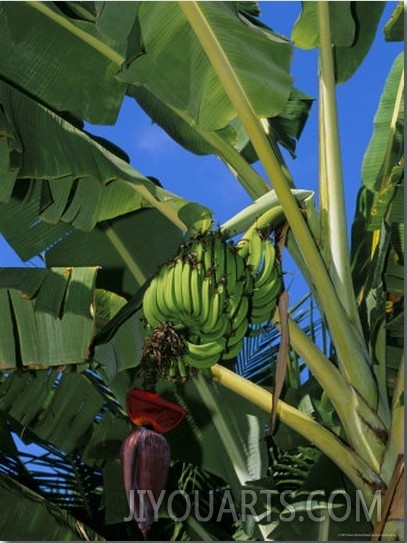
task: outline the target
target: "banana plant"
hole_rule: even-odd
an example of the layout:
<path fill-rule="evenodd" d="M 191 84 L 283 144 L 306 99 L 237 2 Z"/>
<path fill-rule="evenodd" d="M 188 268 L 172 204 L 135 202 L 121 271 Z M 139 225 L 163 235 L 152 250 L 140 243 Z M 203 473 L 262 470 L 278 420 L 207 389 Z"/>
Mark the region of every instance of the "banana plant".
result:
<path fill-rule="evenodd" d="M 120 478 L 119 449 L 130 427 L 125 411 L 126 393 L 145 384 L 146 320 L 160 326 L 151 292 L 165 274 L 179 275 L 187 253 L 202 231 L 212 229 L 212 210 L 165 190 L 161 183 L 134 170 L 125 153 L 107 141 L 91 135 L 83 123 L 114 123 L 125 95 L 132 98 L 176 141 L 197 155 L 212 154 L 219 157 L 253 202 L 223 224 L 213 238 L 228 244 L 229 253 L 246 259 L 244 297 L 253 309 L 256 297 L 249 271 L 255 266 L 247 238 L 263 247 L 261 236 L 275 238 L 275 250 L 283 259 L 287 248 L 303 275 L 331 343 L 330 351 L 284 307 L 284 289 L 275 292 L 262 327 L 252 312 L 245 312 L 257 351 L 271 326 L 285 349 L 267 364 L 275 370 L 273 389 L 240 372 L 232 357 L 250 339 L 216 345 L 209 360 L 196 339 L 195 357 L 177 361 L 178 383 L 159 380 L 155 390 L 189 412 L 185 420 L 167 436 L 176 460 L 169 473 L 168 488 L 193 488 L 193 476 L 208 491 L 228 484 L 235 507 L 243 488 L 267 491 L 273 464 L 272 448 L 262 438 L 268 423 L 278 436 L 297 434 L 311 448 L 299 451 L 299 458 L 314 458 L 315 450 L 331 466 L 358 490 L 372 515 L 366 529 L 381 540 L 403 540 L 402 501 L 404 395 L 403 368 L 403 173 L 403 56 L 397 57 L 386 82 L 362 168 L 362 180 L 349 248 L 341 158 L 336 87 L 351 78 L 367 55 L 384 8 L 384 2 L 304 2 L 290 41 L 261 23 L 256 2 L 182 2 L 94 2 L 24 2 L 18 8 L 11 3 L 0 4 L 0 162 L 0 231 L 24 260 L 42 254 L 46 270 L 0 270 L 1 337 L 0 428 L 9 449 L 2 460 L 1 495 L 5 503 L 13 496 L 43 524 L 52 521 L 59 538 L 96 537 L 140 539 L 135 526 L 123 525 L 127 504 Z M 64 500 L 39 510 L 37 503 L 45 488 L 20 469 L 12 439 L 16 432 L 29 442 L 63 451 L 79 474 L 88 465 L 95 486 L 103 479 L 105 520 L 100 519 L 93 503 L 102 504 L 98 491 L 91 490 L 82 516 Z M 293 86 L 290 65 L 294 45 L 303 49 L 318 48 L 319 191 L 299 190 L 279 147 L 294 149 L 310 110 L 311 98 Z M 293 537 L 274 503 L 272 522 L 262 520 L 270 505 L 264 503 L 243 522 L 200 523 L 191 518 L 175 527 L 163 513 L 153 535 L 207 539 L 245 536 L 264 539 Z M 401 4 L 385 28 L 386 40 L 400 40 Z M 297 361 L 311 373 L 318 397 L 303 392 Z M 334 538 L 339 529 L 321 523 L 315 539 Z M 293 404 L 282 384 L 294 381 L 301 400 Z M 297 486 L 311 484 L 313 462 L 297 461 L 308 470 Z M 209 263 L 195 291 L 209 287 L 205 277 L 213 272 Z M 278 451 L 280 466 L 295 453 Z M 307 504 L 297 500 L 295 512 L 307 511 Z M 284 468 L 280 483 L 296 473 Z M 177 303 L 185 303 L 182 292 L 174 293 Z M 4 533 L 14 536 L 4 516 Z M 68 518 L 58 507 L 69 509 Z"/>

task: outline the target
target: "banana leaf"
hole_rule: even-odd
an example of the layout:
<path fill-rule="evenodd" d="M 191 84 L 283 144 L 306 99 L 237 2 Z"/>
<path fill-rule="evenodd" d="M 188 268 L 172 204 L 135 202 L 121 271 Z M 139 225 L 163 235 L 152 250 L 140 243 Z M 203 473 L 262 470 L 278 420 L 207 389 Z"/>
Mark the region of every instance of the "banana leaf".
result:
<path fill-rule="evenodd" d="M 78 18 L 65 15 L 58 2 L 24 2 L 20 4 L 2 3 L 0 7 L 0 47 L 3 53 L 0 62 L 0 72 L 2 77 L 56 111 L 69 112 L 76 117 L 95 123 L 114 123 L 126 90 L 126 84 L 118 80 L 116 76 L 124 60 L 123 41 L 137 43 L 131 25 L 138 8 L 138 2 L 122 3 L 121 11 L 116 9 L 114 19 L 108 5 L 104 7 L 99 17 L 99 24 L 78 20 Z M 120 38 L 116 39 L 118 25 L 120 30 Z M 46 47 L 44 47 L 44 37 L 46 37 Z"/>
<path fill-rule="evenodd" d="M 78 364 L 88 359 L 90 346 L 94 333 L 94 313 L 92 309 L 97 268 L 58 268 L 47 270 L 2 268 L 0 272 L 0 301 L 2 317 L 0 331 L 0 367 L 5 370 L 21 367 L 38 369 L 64 364 Z"/>
<path fill-rule="evenodd" d="M 157 98 L 171 108 L 185 113 L 203 130 L 218 130 L 224 128 L 236 115 L 232 104 L 179 6 L 171 2 L 146 2 L 141 5 L 139 12 L 140 25 L 146 54 L 138 57 L 121 71 L 119 78 L 129 84 L 145 86 Z M 291 79 L 289 72 L 292 48 L 288 41 L 266 29 L 244 24 L 231 3 L 209 2 L 200 4 L 211 25 L 212 29 L 245 90 L 249 96 L 257 117 L 271 117 L 281 112 L 286 104 L 291 88 Z M 244 40 L 245 48 L 239 46 Z"/>
<path fill-rule="evenodd" d="M 329 2 L 331 32 L 335 65 L 335 76 L 337 84 L 343 83 L 350 79 L 362 63 L 370 48 L 374 39 L 385 4 L 385 2 L 361 1 L 357 2 Z M 306 49 L 318 47 L 319 43 L 319 36 L 317 6 L 318 2 L 312 1 L 302 2 L 302 12 L 295 25 L 292 34 L 292 39 L 296 46 Z"/>

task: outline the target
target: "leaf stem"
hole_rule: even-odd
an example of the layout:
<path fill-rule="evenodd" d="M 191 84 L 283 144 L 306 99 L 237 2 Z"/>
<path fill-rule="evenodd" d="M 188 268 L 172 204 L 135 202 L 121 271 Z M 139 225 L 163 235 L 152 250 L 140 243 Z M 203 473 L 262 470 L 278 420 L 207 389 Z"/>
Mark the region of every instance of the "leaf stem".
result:
<path fill-rule="evenodd" d="M 350 444 L 357 453 L 366 460 L 377 473 L 380 469 L 380 459 L 384 449 L 384 445 L 379 436 L 385 432 L 385 427 L 370 406 L 361 402 L 338 369 L 322 352 L 293 319 L 289 318 L 288 323 L 291 343 L 293 348 L 304 361 L 329 398 L 342 424 Z M 278 312 L 274 312 L 273 323 L 279 328 Z"/>
<path fill-rule="evenodd" d="M 136 281 L 139 285 L 143 285 L 147 279 L 135 260 L 133 255 L 128 250 L 123 242 L 108 221 L 103 221 L 102 225 L 105 233 L 107 237 L 123 260 L 126 266 Z"/>
<path fill-rule="evenodd" d="M 120 67 L 126 59 L 123 57 L 104 43 L 92 35 L 73 24 L 66 18 L 49 7 L 48 2 L 32 1 L 27 1 L 26 4 L 40 12 L 46 17 L 50 19 L 88 45 L 92 47 L 103 56 Z"/>
<path fill-rule="evenodd" d="M 331 263 L 331 274 L 333 282 L 342 304 L 359 334 L 363 338 L 363 333 L 357 308 L 351 274 L 348 240 L 345 202 L 340 144 L 335 87 L 334 65 L 331 39 L 329 5 L 326 0 L 317 3 L 320 43 L 320 98 L 319 105 L 320 111 L 319 116 L 323 131 L 319 139 L 321 148 L 320 183 L 324 189 L 321 193 L 326 195 L 326 201 L 323 208 L 326 214 Z"/>
<path fill-rule="evenodd" d="M 241 154 L 237 152 L 234 148 L 225 142 L 221 137 L 214 133 L 207 133 L 206 140 L 214 146 L 218 150 L 218 155 L 226 164 L 235 176 L 238 181 L 251 198 L 255 199 L 267 193 L 271 188 L 271 187 L 244 158 Z"/>

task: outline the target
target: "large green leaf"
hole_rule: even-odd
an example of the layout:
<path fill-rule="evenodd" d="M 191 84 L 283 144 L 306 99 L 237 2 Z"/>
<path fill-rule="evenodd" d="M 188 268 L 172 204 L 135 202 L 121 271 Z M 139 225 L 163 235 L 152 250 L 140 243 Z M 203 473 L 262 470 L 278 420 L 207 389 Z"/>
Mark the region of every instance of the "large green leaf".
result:
<path fill-rule="evenodd" d="M 185 201 L 166 191 L 151 180 L 144 177 L 126 163 L 82 131 L 7 84 L 1 83 L 0 88 L 0 101 L 2 108 L 0 115 L 0 166 L 2 175 L 0 181 L 0 193 L 4 202 L 1 206 L 0 229 L 9 242 L 23 258 L 29 258 L 56 242 L 73 227 L 82 230 L 89 231 L 98 223 L 141 208 L 153 206 L 159 208 L 161 213 L 168 216 L 181 228 L 186 224 L 190 224 L 199 218 L 203 208 Z M 48 228 L 44 223 L 54 226 Z"/>
<path fill-rule="evenodd" d="M 237 115 L 215 72 L 177 3 L 173 2 L 145 2 L 140 6 L 139 17 L 142 32 L 145 55 L 139 57 L 122 70 L 120 78 L 127 83 L 134 85 L 142 85 L 158 99 L 177 111 L 185 112 L 201 128 L 208 130 L 217 130 L 225 127 Z M 281 112 L 287 101 L 291 87 L 289 72 L 292 48 L 288 41 L 266 29 L 246 24 L 240 19 L 234 4 L 222 2 L 202 2 L 200 6 L 208 20 L 212 30 L 227 56 L 248 96 L 258 117 L 271 117 Z"/>
<path fill-rule="evenodd" d="M 87 359 L 91 342 L 94 334 L 94 316 L 93 303 L 97 268 L 58 268 L 46 270 L 2 268 L 0 272 L 0 302 L 2 318 L 0 332 L 0 366 L 3 370 L 24 367 L 38 368 L 65 364 L 80 363 Z"/>
<path fill-rule="evenodd" d="M 132 38 L 132 26 L 138 6 L 137 2 L 122 2 L 120 11 L 105 5 L 100 13 L 98 23 L 94 24 L 66 16 L 59 8 L 59 2 L 23 2 L 19 4 L 6 2 L 0 4 L 0 48 L 2 52 L 0 63 L 0 74 L 4 78 L 56 110 L 69 112 L 78 117 L 94 123 L 114 123 L 126 90 L 126 85 L 117 79 L 116 75 L 125 59 L 123 55 L 123 40 L 127 49 L 127 38 Z M 120 42 L 116 35 L 120 27 Z"/>
<path fill-rule="evenodd" d="M 377 30 L 378 24 L 386 2 L 359 1 L 355 2 L 347 2 L 329 2 L 331 33 L 335 63 L 335 75 L 337 83 L 342 83 L 348 80 L 356 71 L 369 51 Z M 317 7 L 318 2 L 312 1 L 302 2 L 302 12 L 293 29 L 292 38 L 295 44 L 299 47 L 306 49 L 314 48 L 319 46 L 319 29 Z"/>

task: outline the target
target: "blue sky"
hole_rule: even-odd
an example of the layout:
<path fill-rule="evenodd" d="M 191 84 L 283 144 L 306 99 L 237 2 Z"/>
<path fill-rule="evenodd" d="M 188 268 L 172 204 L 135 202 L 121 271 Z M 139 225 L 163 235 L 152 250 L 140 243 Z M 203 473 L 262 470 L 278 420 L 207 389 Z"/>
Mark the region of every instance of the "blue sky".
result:
<path fill-rule="evenodd" d="M 114 142 L 126 151 L 130 157 L 132 166 L 145 175 L 152 175 L 158 178 L 167 189 L 187 199 L 199 202 L 214 210 L 214 218 L 221 223 L 228 219 L 250 203 L 250 199 L 221 161 L 214 157 L 198 157 L 184 150 L 167 136 L 157 125 L 153 125 L 133 99 L 125 99 L 116 125 L 111 127 L 87 126 L 89 130 Z M 384 43 L 382 28 L 396 6 L 396 2 L 389 2 L 385 9 L 375 41 L 367 58 L 351 80 L 337 89 L 344 176 L 347 204 L 347 217 L 350 225 L 353 216 L 357 192 L 360 185 L 360 172 L 364 152 L 371 136 L 373 119 L 384 83 L 396 54 L 403 50 L 403 44 Z M 315 190 L 317 186 L 318 164 L 317 105 L 315 104 L 297 148 L 297 158 L 293 160 L 287 156 L 287 162 L 297 187 Z M 294 23 L 300 12 L 300 2 L 287 2 L 269 1 L 260 3 L 263 21 L 276 31 L 289 37 Z M 295 50 L 292 67 L 295 86 L 317 99 L 317 55 L 315 51 Z M 12 266 L 41 265 L 40 258 L 28 263 L 23 263 L 0 235 L 0 267 Z"/>

